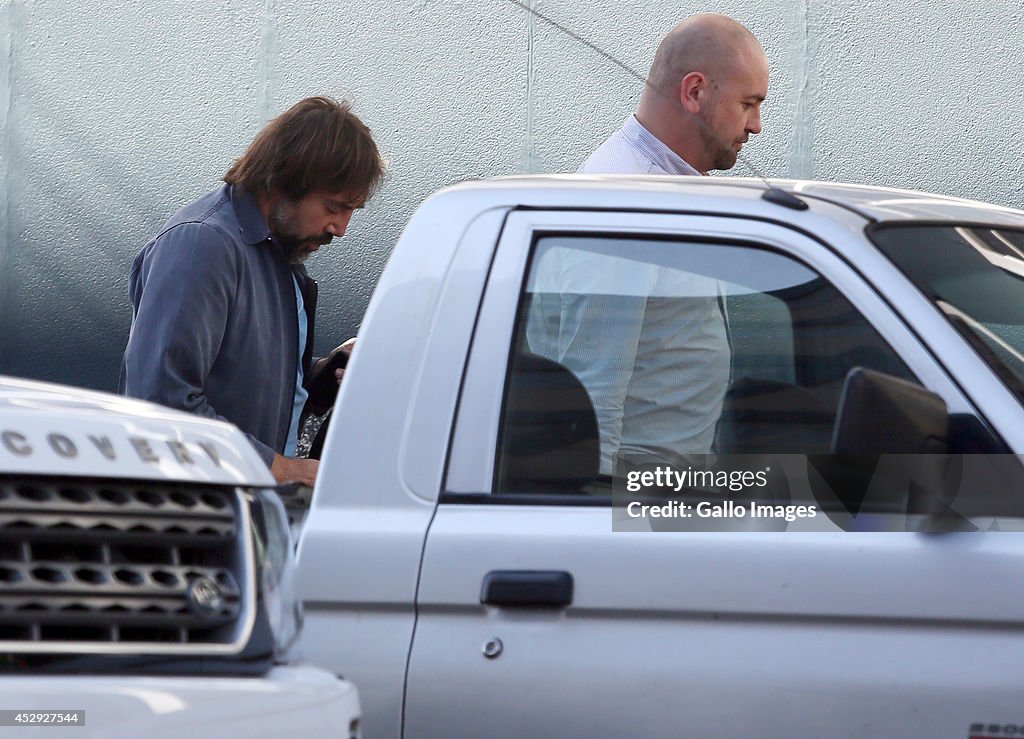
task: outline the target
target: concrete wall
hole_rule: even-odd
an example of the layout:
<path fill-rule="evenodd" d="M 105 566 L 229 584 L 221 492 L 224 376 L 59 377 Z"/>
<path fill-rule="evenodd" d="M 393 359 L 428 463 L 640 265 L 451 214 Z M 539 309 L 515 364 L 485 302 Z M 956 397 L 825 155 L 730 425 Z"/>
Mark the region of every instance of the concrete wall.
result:
<path fill-rule="evenodd" d="M 130 318 L 126 295 L 126 273 L 133 255 L 174 209 L 209 190 L 267 119 L 309 93 L 351 98 L 392 162 L 387 184 L 341 242 L 321 252 L 308 265 L 321 283 L 320 349 L 354 333 L 379 273 L 408 215 L 430 191 L 465 178 L 528 172 L 569 171 L 635 108 L 641 83 L 506 0 L 382 0 L 309 4 L 269 0 L 121 1 L 0 0 L 0 184 L 0 373 L 36 377 L 107 389 L 113 389 Z M 1016 0 L 903 0 L 799 0 L 773 5 L 753 0 L 703 3 L 662 0 L 532 0 L 532 6 L 595 42 L 629 66 L 645 72 L 660 36 L 680 18 L 703 9 L 727 13 L 751 27 L 767 48 L 773 69 L 763 133 L 743 150 L 753 165 L 768 175 L 856 181 L 953 193 L 1024 208 L 1024 174 L 1017 128 L 1024 62 L 1024 7 Z"/>

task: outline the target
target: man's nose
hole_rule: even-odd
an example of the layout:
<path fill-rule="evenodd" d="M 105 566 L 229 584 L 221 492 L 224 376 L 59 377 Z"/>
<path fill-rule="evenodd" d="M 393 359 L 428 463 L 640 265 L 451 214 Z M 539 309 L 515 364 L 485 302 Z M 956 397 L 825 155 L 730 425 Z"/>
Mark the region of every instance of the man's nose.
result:
<path fill-rule="evenodd" d="M 753 112 L 748 118 L 746 129 L 747 133 L 758 135 L 761 131 L 761 121 L 759 108 L 754 108 Z"/>
<path fill-rule="evenodd" d="M 352 216 L 353 210 L 346 210 L 332 217 L 326 229 L 328 233 L 337 238 L 344 236 Z"/>

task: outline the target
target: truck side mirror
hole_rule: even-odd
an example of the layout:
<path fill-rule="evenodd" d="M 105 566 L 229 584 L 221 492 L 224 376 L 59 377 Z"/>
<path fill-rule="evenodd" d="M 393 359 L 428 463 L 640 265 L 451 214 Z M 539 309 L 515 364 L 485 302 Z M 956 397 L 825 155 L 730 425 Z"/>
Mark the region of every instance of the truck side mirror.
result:
<path fill-rule="evenodd" d="M 923 515 L 927 531 L 964 527 L 967 521 L 952 511 L 950 503 L 959 485 L 962 471 L 959 456 L 950 455 L 950 419 L 945 402 L 936 394 L 915 383 L 876 371 L 855 367 L 849 371 L 844 382 L 833 432 L 830 455 L 812 455 L 807 460 L 819 476 L 818 498 L 835 500 L 841 507 L 832 509 L 838 514 L 856 516 L 867 506 L 871 512 L 901 515 Z"/>
<path fill-rule="evenodd" d="M 943 454 L 948 451 L 949 416 L 945 402 L 936 394 L 917 384 L 883 373 L 855 366 L 848 372 L 843 385 L 832 441 L 832 453 L 847 455 L 884 454 Z"/>

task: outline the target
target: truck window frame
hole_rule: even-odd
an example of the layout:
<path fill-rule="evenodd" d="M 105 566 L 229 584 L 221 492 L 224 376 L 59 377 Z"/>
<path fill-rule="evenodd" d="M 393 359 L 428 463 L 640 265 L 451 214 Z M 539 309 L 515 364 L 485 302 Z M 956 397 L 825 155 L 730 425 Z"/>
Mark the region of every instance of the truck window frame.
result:
<path fill-rule="evenodd" d="M 688 240 L 736 245 L 776 252 L 805 266 L 829 282 L 894 350 L 921 383 L 944 398 L 952 412 L 982 416 L 896 311 L 842 255 L 843 244 L 829 244 L 789 225 L 757 218 L 726 215 L 560 210 L 523 210 L 510 212 L 501 234 L 479 314 L 461 391 L 451 442 L 450 453 L 440 500 L 446 503 L 497 503 L 517 505 L 609 505 L 608 500 L 574 495 L 522 494 L 502 495 L 493 493 L 499 428 L 512 354 L 515 325 L 538 238 L 554 234 L 594 237 Z M 868 242 L 861 237 L 858 249 Z"/>

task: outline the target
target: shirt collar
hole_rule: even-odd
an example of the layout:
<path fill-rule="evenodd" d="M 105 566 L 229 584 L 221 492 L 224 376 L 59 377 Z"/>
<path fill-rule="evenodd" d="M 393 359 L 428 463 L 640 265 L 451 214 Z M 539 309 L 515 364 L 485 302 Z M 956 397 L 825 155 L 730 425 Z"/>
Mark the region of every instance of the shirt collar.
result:
<path fill-rule="evenodd" d="M 633 147 L 640 151 L 667 174 L 676 175 L 700 176 L 704 175 L 683 159 L 641 124 L 634 115 L 630 115 L 622 127 L 622 134 Z"/>
<path fill-rule="evenodd" d="M 242 240 L 248 244 L 256 244 L 268 240 L 271 236 L 270 230 L 254 197 L 246 191 L 233 185 L 225 185 L 229 190 L 229 195 L 237 219 Z"/>

